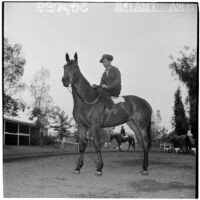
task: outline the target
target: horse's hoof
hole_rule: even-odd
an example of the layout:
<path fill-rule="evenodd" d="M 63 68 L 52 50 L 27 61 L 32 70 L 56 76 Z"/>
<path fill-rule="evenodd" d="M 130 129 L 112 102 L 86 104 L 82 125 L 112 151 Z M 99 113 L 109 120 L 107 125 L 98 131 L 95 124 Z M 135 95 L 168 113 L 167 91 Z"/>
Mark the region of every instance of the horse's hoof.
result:
<path fill-rule="evenodd" d="M 142 168 L 139 173 L 143 173 L 144 170 Z"/>
<path fill-rule="evenodd" d="M 144 171 L 143 169 L 142 174 L 142 175 L 147 176 L 148 175 L 148 171 Z"/>
<path fill-rule="evenodd" d="M 94 175 L 98 176 L 102 176 L 104 174 L 102 172 L 98 171 L 94 173 L 96 174 Z"/>
<path fill-rule="evenodd" d="M 80 171 L 78 170 L 74 170 L 73 174 L 78 175 L 76 174 L 80 174 Z"/>

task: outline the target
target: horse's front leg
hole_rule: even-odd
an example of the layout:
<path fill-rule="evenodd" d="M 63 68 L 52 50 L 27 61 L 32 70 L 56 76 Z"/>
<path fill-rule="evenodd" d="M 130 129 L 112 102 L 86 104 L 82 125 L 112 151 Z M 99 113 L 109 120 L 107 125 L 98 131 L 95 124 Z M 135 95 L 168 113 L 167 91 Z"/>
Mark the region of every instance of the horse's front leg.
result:
<path fill-rule="evenodd" d="M 133 147 L 134 152 L 135 150 L 135 141 L 133 141 L 132 145 Z"/>
<path fill-rule="evenodd" d="M 96 170 L 97 170 L 95 174 L 95 175 L 100 176 L 104 173 L 102 173 L 103 164 L 104 166 L 101 153 L 101 147 L 100 128 L 98 124 L 94 124 L 92 127 L 92 131 L 94 138 L 94 143 L 95 149 L 97 156 L 97 161 Z"/>
<path fill-rule="evenodd" d="M 129 144 L 127 151 L 129 151 L 131 144 L 130 140 L 128 143 L 128 146 Z"/>
<path fill-rule="evenodd" d="M 121 147 L 121 143 L 118 143 L 119 151 L 120 152 L 122 152 Z"/>
<path fill-rule="evenodd" d="M 79 143 L 79 150 L 80 154 L 79 157 L 74 173 L 79 174 L 80 172 L 80 170 L 84 163 L 84 154 L 86 147 L 87 143 L 86 138 L 86 134 L 88 129 L 80 125 L 78 127 Z"/>

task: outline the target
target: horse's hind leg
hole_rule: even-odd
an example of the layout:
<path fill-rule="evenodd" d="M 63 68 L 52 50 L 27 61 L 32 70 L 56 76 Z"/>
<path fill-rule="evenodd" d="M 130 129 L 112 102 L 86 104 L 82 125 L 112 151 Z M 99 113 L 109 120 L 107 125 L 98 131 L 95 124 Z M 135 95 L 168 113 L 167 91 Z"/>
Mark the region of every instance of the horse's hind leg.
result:
<path fill-rule="evenodd" d="M 127 123 L 129 126 L 133 131 L 136 135 L 137 139 L 140 141 L 143 146 L 144 156 L 143 165 L 143 169 L 142 174 L 144 175 L 148 175 L 148 153 L 149 149 L 148 146 L 149 142 L 147 136 L 147 130 L 143 129 L 138 127 L 133 120 L 131 120 L 128 122 Z"/>
<path fill-rule="evenodd" d="M 79 125 L 78 127 L 79 143 L 79 151 L 80 153 L 76 168 L 75 169 L 74 173 L 79 174 L 80 172 L 80 170 L 84 163 L 84 154 L 86 147 L 87 144 L 86 135 L 88 129 L 84 127 Z"/>
<path fill-rule="evenodd" d="M 121 145 L 121 143 L 118 143 L 119 151 L 120 152 L 122 152 Z"/>
<path fill-rule="evenodd" d="M 132 142 L 132 146 L 134 151 L 135 151 L 135 140 L 133 138 Z"/>

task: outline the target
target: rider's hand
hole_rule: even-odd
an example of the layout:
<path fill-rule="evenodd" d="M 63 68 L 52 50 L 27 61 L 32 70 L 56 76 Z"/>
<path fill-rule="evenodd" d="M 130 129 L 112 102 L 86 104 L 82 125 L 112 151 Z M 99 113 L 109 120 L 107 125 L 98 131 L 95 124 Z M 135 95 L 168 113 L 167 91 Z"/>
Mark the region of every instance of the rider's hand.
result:
<path fill-rule="evenodd" d="M 90 85 L 94 88 L 98 88 L 99 86 L 95 84 Z"/>
<path fill-rule="evenodd" d="M 108 88 L 108 86 L 104 84 L 100 85 L 103 87 L 101 88 Z"/>

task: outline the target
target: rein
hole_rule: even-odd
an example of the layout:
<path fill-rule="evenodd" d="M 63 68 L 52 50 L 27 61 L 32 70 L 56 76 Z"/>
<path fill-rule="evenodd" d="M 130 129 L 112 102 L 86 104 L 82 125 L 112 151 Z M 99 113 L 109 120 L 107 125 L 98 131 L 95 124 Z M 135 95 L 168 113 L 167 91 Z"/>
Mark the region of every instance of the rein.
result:
<path fill-rule="evenodd" d="M 103 89 L 102 87 L 101 89 L 98 96 L 94 101 L 90 102 L 87 101 L 82 98 L 74 86 L 71 86 L 75 91 L 78 96 L 81 100 L 83 102 L 87 104 L 92 105 L 96 103 L 99 99 L 102 93 Z M 69 89 L 67 86 L 68 91 L 71 93 L 72 93 Z"/>

